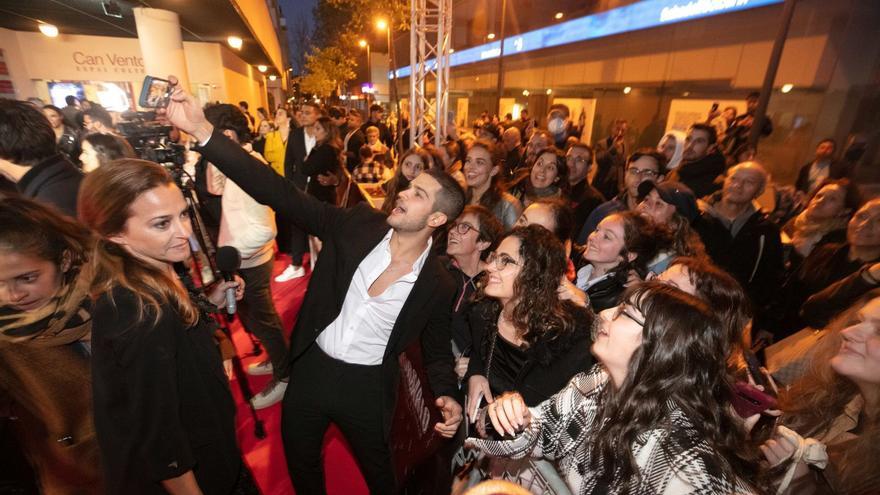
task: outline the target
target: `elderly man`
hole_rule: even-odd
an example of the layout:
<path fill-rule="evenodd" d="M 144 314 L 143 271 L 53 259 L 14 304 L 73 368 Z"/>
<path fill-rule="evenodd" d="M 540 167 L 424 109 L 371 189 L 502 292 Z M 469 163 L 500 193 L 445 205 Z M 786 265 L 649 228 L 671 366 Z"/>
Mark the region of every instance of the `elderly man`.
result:
<path fill-rule="evenodd" d="M 706 208 L 694 225 L 705 245 L 707 253 L 717 265 L 726 270 L 740 282 L 755 306 L 756 326 L 760 326 L 759 321 L 779 287 L 783 271 L 783 253 L 779 229 L 756 205 L 754 200 L 762 194 L 769 180 L 767 171 L 758 162 L 743 162 L 729 169 L 725 178 L 720 199 Z"/>

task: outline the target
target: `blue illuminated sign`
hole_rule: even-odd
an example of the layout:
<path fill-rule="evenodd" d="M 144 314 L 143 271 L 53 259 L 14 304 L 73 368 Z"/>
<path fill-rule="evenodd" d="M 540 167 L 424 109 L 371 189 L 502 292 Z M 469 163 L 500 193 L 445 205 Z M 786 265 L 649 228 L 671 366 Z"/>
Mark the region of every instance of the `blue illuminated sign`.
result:
<path fill-rule="evenodd" d="M 551 26 L 505 38 L 505 55 L 512 55 L 654 27 L 781 3 L 783 0 L 647 0 L 579 18 Z M 451 67 L 497 58 L 500 54 L 501 40 L 451 53 L 450 60 Z M 411 75 L 411 68 L 407 66 L 397 70 L 397 77 L 405 77 Z M 427 61 L 429 67 L 434 67 L 435 59 Z M 393 73 L 389 71 L 389 78 L 393 77 Z"/>

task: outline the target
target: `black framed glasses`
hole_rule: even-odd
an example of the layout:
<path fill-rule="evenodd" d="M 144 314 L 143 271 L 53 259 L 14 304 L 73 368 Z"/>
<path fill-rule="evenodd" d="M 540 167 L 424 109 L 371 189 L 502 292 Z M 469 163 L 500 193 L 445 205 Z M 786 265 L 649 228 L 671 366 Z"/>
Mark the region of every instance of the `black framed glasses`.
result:
<path fill-rule="evenodd" d="M 644 327 L 646 321 L 637 317 L 631 312 L 627 308 L 627 304 L 621 304 L 616 308 L 613 317 L 614 321 L 621 316 L 625 316 L 640 326 Z"/>
<path fill-rule="evenodd" d="M 510 265 L 519 266 L 519 263 L 509 256 L 505 254 L 499 254 L 494 252 L 489 254 L 486 261 L 487 265 L 492 266 L 498 271 L 501 271 L 505 269 Z"/>
<path fill-rule="evenodd" d="M 478 229 L 468 223 L 464 222 L 458 222 L 452 224 L 450 228 L 455 231 L 460 235 L 466 235 L 470 230 L 478 231 Z"/>

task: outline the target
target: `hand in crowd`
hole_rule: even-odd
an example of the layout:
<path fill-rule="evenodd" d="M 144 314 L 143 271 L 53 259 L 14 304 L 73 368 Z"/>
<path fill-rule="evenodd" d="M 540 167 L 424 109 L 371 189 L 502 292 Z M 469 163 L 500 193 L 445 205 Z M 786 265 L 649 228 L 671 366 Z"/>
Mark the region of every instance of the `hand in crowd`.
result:
<path fill-rule="evenodd" d="M 216 284 L 211 289 L 207 296 L 208 300 L 213 304 L 219 308 L 225 307 L 226 302 L 226 289 L 231 288 L 235 288 L 235 296 L 236 300 L 241 300 L 244 293 L 245 282 L 239 275 L 235 275 L 233 281 L 221 281 Z"/>
<path fill-rule="evenodd" d="M 467 412 L 470 422 L 474 422 L 476 419 L 476 412 L 475 410 L 477 402 L 481 394 L 485 398 L 486 402 L 490 404 L 494 401 L 488 380 L 484 375 L 472 375 L 468 382 L 468 397 L 467 404 L 469 409 Z"/>
<path fill-rule="evenodd" d="M 328 174 L 318 174 L 317 179 L 319 183 L 323 186 L 337 186 L 339 183 L 339 179 L 336 175 L 331 172 L 326 173 Z"/>
<path fill-rule="evenodd" d="M 455 371 L 457 376 L 459 380 L 462 380 L 467 372 L 468 367 L 469 363 L 469 357 L 460 357 L 456 359 L 455 367 Z"/>
<path fill-rule="evenodd" d="M 867 271 L 868 275 L 875 281 L 876 281 L 880 280 L 880 263 L 875 263 L 870 266 Z"/>
<path fill-rule="evenodd" d="M 585 292 L 576 287 L 576 286 L 566 278 L 564 276 L 557 290 L 560 300 L 567 300 L 581 307 L 586 307 L 588 303 L 588 297 Z"/>
<path fill-rule="evenodd" d="M 531 414 L 522 397 L 519 393 L 513 392 L 506 392 L 500 396 L 488 406 L 488 414 L 493 426 L 497 432 L 502 432 L 514 436 L 530 424 L 531 420 Z"/>
<path fill-rule="evenodd" d="M 178 79 L 174 75 L 167 77 L 174 88 L 172 92 L 168 106 L 164 109 L 159 109 L 157 113 L 165 116 L 169 122 L 181 130 L 195 137 L 199 143 L 207 142 L 213 131 L 213 127 L 207 120 L 201 107 L 194 97 L 185 91 L 182 87 L 178 86 Z"/>
<path fill-rule="evenodd" d="M 436 399 L 435 404 L 441 411 L 444 422 L 438 422 L 434 427 L 435 431 L 445 438 L 452 438 L 455 434 L 463 418 L 461 405 L 455 400 L 448 396 L 442 396 Z"/>

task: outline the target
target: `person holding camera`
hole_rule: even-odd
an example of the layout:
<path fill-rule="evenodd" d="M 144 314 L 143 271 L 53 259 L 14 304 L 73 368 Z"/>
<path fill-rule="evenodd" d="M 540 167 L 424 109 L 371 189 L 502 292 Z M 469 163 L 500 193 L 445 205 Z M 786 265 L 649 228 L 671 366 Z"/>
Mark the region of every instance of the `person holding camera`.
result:
<path fill-rule="evenodd" d="M 208 192 L 222 197 L 222 210 L 219 227 L 218 246 L 231 246 L 236 248 L 241 256 L 241 268 L 239 272 L 245 282 L 243 303 L 239 308 L 239 314 L 246 329 L 254 333 L 260 340 L 269 356 L 267 361 L 250 365 L 248 372 L 254 375 L 273 375 L 274 379 L 264 390 L 252 399 L 255 408 L 261 409 L 281 401 L 287 385 L 286 369 L 286 347 L 281 320 L 273 304 L 270 280 L 274 263 L 274 240 L 276 235 L 275 212 L 267 206 L 260 204 L 214 166 L 208 163 L 206 174 Z M 269 166 L 263 157 L 252 149 L 247 119 L 239 109 L 230 104 L 209 105 L 204 111 L 208 121 L 265 166 Z"/>
<path fill-rule="evenodd" d="M 243 463 L 235 436 L 235 406 L 214 334 L 215 325 L 208 313 L 224 305 L 226 289 L 234 288 L 236 298 L 242 298 L 244 287 L 240 279 L 220 282 L 206 293 L 197 289 L 182 263 L 190 257 L 191 222 L 186 201 L 169 173 L 162 166 L 144 160 L 126 159 L 93 171 L 84 179 L 78 208 L 81 220 L 99 236 L 94 253 L 90 293 L 94 301 L 92 312 L 92 372 L 95 424 L 108 493 L 143 494 L 202 494 L 258 493 Z"/>

